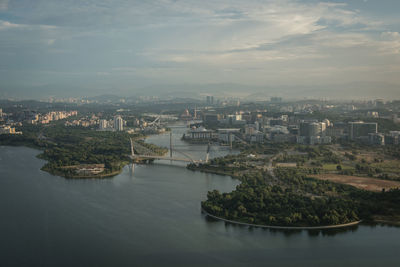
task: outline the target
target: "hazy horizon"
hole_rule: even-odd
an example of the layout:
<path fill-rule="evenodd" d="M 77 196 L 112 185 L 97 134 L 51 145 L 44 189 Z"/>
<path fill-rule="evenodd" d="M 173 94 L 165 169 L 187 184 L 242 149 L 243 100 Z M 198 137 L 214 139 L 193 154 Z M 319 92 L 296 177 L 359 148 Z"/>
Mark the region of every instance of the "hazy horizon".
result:
<path fill-rule="evenodd" d="M 361 99 L 372 98 L 400 99 L 400 19 L 398 15 L 400 2 L 393 0 L 384 1 L 368 0 L 338 1 L 290 0 L 280 1 L 173 1 L 166 0 L 150 1 L 100 0 L 96 1 L 54 0 L 0 0 L 0 98 L 26 98 L 41 99 L 47 97 L 93 96 L 111 93 L 120 96 L 186 94 L 197 97 L 207 94 L 248 97 L 255 94 L 293 98 L 312 97 L 327 97 L 332 99 L 355 98 Z"/>

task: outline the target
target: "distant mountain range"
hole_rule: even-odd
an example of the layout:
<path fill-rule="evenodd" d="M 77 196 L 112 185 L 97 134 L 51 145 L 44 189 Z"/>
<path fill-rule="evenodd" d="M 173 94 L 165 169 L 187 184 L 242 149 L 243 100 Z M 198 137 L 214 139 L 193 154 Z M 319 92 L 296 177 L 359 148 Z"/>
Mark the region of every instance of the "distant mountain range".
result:
<path fill-rule="evenodd" d="M 354 82 L 350 83 L 306 86 L 302 85 L 296 86 L 259 86 L 228 83 L 202 84 L 176 84 L 154 85 L 135 88 L 109 89 L 88 88 L 87 86 L 60 85 L 52 84 L 30 87 L 0 87 L 0 98 L 37 99 L 45 99 L 51 96 L 58 97 L 85 97 L 102 102 L 108 100 L 112 102 L 118 101 L 122 98 L 152 97 L 156 96 L 160 99 L 185 98 L 202 100 L 208 95 L 212 95 L 217 98 L 226 98 L 224 97 L 240 98 L 244 100 L 267 100 L 274 96 L 279 96 L 285 99 L 323 98 L 334 99 L 374 99 L 378 98 L 391 99 L 400 99 L 400 85 L 380 82 Z"/>

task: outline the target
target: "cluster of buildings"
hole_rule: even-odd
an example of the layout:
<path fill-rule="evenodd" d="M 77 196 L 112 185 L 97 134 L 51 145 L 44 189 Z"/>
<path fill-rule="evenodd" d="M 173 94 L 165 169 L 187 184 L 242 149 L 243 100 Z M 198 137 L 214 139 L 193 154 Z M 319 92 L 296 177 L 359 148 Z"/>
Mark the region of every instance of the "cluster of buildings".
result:
<path fill-rule="evenodd" d="M 16 131 L 14 126 L 13 128 L 13 122 L 12 124 L 8 124 L 4 123 L 3 116 L 4 115 L 2 110 L 0 107 L 0 134 L 22 134 L 22 132 L 20 131 Z"/>
<path fill-rule="evenodd" d="M 98 117 L 93 114 L 90 116 L 86 116 L 72 120 L 68 120 L 63 124 L 66 126 L 74 126 L 89 127 L 96 126 L 98 123 Z"/>
<path fill-rule="evenodd" d="M 184 140 L 209 142 L 210 141 L 216 141 L 222 143 L 242 142 L 255 143 L 262 143 L 266 141 L 270 141 L 280 143 L 294 143 L 311 145 L 326 144 L 330 144 L 333 139 L 338 140 L 348 140 L 373 145 L 398 144 L 400 132 L 394 130 L 388 134 L 378 133 L 378 123 L 358 121 L 350 122 L 337 122 L 334 124 L 327 119 L 320 120 L 312 119 L 299 119 L 306 116 L 297 116 L 297 114 L 292 116 L 282 115 L 271 117 L 266 116 L 266 112 L 244 112 L 240 111 L 233 114 L 222 114 L 202 112 L 203 124 L 192 125 L 183 137 Z M 369 117 L 377 118 L 378 113 L 376 112 L 369 112 Z M 279 103 L 282 99 L 274 99 L 275 103 Z M 207 129 L 206 126 L 215 130 Z"/>
<path fill-rule="evenodd" d="M 36 113 L 30 112 L 31 113 L 27 116 L 27 121 L 32 124 L 47 124 L 51 122 L 51 121 L 55 121 L 65 119 L 72 116 L 76 116 L 78 115 L 78 111 L 53 111 L 43 114 Z"/>
<path fill-rule="evenodd" d="M 260 143 L 264 142 L 264 138 L 265 134 L 261 131 L 261 125 L 259 121 L 255 120 L 252 121 L 252 115 L 239 113 L 230 115 L 223 115 L 207 113 L 203 113 L 203 120 L 206 125 L 221 126 L 232 126 L 230 127 L 222 127 L 215 130 L 209 130 L 200 124 L 198 125 L 193 125 L 188 132 L 183 135 L 183 140 L 194 141 L 217 141 L 224 144 L 230 144 L 237 141 L 242 142 Z"/>
<path fill-rule="evenodd" d="M 365 122 L 361 121 L 347 122 L 339 122 L 334 124 L 325 118 L 323 121 L 313 120 L 302 120 L 296 124 L 292 124 L 285 126 L 280 125 L 269 128 L 266 128 L 267 138 L 275 142 L 285 142 L 314 145 L 319 144 L 328 144 L 332 142 L 332 138 L 353 141 L 361 143 L 375 145 L 394 144 L 398 144 L 398 140 L 400 132 L 396 131 L 393 131 L 386 135 L 378 132 L 378 123 L 374 122 Z"/>
<path fill-rule="evenodd" d="M 366 122 L 359 121 L 355 122 L 349 122 L 349 132 L 348 136 L 350 140 L 352 140 L 370 144 L 375 145 L 395 145 L 399 144 L 400 131 L 391 131 L 387 134 L 379 133 L 378 130 L 378 124 L 373 122 Z"/>
<path fill-rule="evenodd" d="M 20 131 L 16 131 L 14 127 L 7 125 L 0 125 L 0 134 L 22 134 L 22 132 Z"/>
<path fill-rule="evenodd" d="M 99 122 L 99 130 L 104 131 L 122 131 L 124 130 L 124 126 L 126 126 L 126 121 L 123 120 L 121 116 L 118 115 L 114 117 L 113 120 L 109 120 L 101 119 Z"/>
<path fill-rule="evenodd" d="M 16 125 L 22 125 L 22 123 L 37 124 L 47 124 L 51 122 L 68 118 L 72 116 L 77 116 L 79 112 L 75 110 L 73 111 L 51 111 L 43 114 L 27 109 L 19 110 L 15 112 L 6 114 L 0 111 L 0 120 L 6 120 L 9 124 Z"/>
<path fill-rule="evenodd" d="M 126 121 L 121 118 L 123 117 L 119 116 L 115 116 L 112 120 L 100 119 L 96 115 L 92 114 L 91 116 L 88 116 L 77 119 L 71 121 L 67 121 L 63 124 L 66 126 L 71 126 L 90 127 L 94 127 L 94 128 L 98 127 L 98 130 L 103 131 L 122 131 L 124 130 L 124 126 L 126 126 Z"/>

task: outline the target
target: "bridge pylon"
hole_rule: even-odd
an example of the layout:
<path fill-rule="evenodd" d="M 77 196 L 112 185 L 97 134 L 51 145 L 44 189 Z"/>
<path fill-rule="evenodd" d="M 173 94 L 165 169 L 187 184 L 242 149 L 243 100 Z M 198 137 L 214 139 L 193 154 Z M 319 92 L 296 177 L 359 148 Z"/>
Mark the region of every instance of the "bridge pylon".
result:
<path fill-rule="evenodd" d="M 172 159 L 172 131 L 170 131 L 170 156 Z"/>
<path fill-rule="evenodd" d="M 135 154 L 134 153 L 134 147 L 132 138 L 130 138 L 131 153 L 132 158 Z"/>
<path fill-rule="evenodd" d="M 209 159 L 209 154 L 211 145 L 210 147 L 210 143 L 208 143 L 207 147 L 207 151 L 206 156 L 205 163 L 208 163 Z"/>

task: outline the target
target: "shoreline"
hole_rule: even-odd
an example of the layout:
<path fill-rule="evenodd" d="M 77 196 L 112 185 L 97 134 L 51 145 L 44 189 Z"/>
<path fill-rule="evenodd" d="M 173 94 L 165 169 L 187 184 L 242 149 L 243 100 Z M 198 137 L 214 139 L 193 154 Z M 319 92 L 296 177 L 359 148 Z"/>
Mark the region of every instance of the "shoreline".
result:
<path fill-rule="evenodd" d="M 35 145 L 26 144 L 18 145 L 6 145 L 0 144 L 0 148 L 1 146 L 8 147 L 24 147 L 36 150 L 39 152 L 35 156 L 35 157 L 46 162 L 43 166 L 41 166 L 40 170 L 54 176 L 57 176 L 66 179 L 105 179 L 112 178 L 121 173 L 122 173 L 124 167 L 130 163 L 124 163 L 120 170 L 118 170 L 108 173 L 104 173 L 96 175 L 90 176 L 75 175 L 71 176 L 64 175 L 64 173 L 58 171 L 54 171 L 57 169 L 43 169 L 43 168 L 49 161 L 41 156 L 43 153 L 43 148 Z"/>
<path fill-rule="evenodd" d="M 96 175 L 90 176 L 66 176 L 56 175 L 68 179 L 103 179 L 112 178 L 117 175 L 121 173 L 122 173 L 123 169 L 126 165 L 124 165 L 121 169 L 110 173 Z"/>
<path fill-rule="evenodd" d="M 202 208 L 201 207 L 201 212 L 207 216 L 217 220 L 233 224 L 238 225 L 268 229 L 289 230 L 317 230 L 332 229 L 343 228 L 352 226 L 357 225 L 362 222 L 362 220 L 348 223 L 344 224 L 335 225 L 321 226 L 298 227 L 292 226 L 272 226 L 253 224 L 235 221 L 230 220 L 219 217 L 211 214 L 206 211 Z"/>
<path fill-rule="evenodd" d="M 200 172 L 214 174 L 224 176 L 230 176 L 232 178 L 238 178 L 232 173 L 226 172 L 222 170 L 220 171 L 217 170 L 203 169 L 195 167 L 190 167 L 186 166 L 187 169 L 193 171 L 198 171 Z"/>

